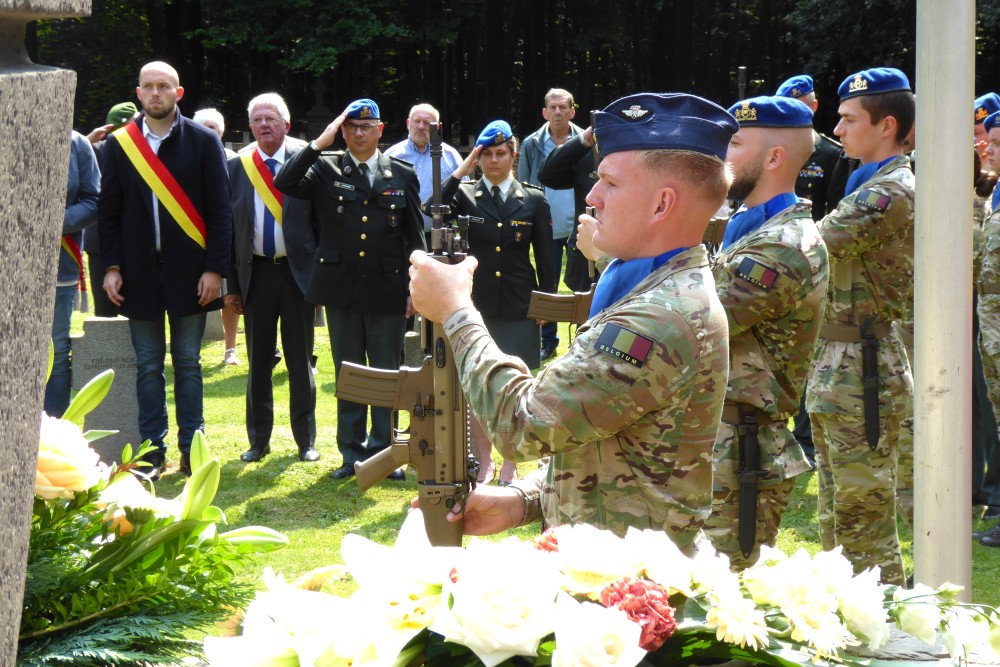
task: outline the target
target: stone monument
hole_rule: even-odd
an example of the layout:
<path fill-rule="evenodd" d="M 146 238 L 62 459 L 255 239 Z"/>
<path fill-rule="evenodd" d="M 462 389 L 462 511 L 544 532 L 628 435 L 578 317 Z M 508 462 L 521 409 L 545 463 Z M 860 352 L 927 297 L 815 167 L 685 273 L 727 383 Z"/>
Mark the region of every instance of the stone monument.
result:
<path fill-rule="evenodd" d="M 46 362 L 54 302 L 56 269 L 69 163 L 69 146 L 76 76 L 73 72 L 32 64 L 24 47 L 26 23 L 38 19 L 89 15 L 91 0 L 0 0 L 0 120 L 5 128 L 0 147 L 0 260 L 7 275 L 19 278 L 0 282 L 0 324 L 4 333 L 4 344 L 0 348 L 0 438 L 5 443 L 0 449 L 0 555 L 0 666 L 12 665 L 15 660 L 23 591 Z"/>

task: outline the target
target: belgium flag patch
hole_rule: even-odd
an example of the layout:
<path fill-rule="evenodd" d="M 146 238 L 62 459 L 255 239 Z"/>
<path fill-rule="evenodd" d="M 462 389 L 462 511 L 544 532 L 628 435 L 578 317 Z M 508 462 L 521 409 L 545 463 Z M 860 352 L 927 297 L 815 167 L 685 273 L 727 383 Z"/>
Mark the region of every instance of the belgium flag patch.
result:
<path fill-rule="evenodd" d="M 771 288 L 779 274 L 774 270 L 748 257 L 742 260 L 736 272 L 737 276 L 763 289 L 767 290 Z"/>
<path fill-rule="evenodd" d="M 886 211 L 892 200 L 889 196 L 883 195 L 868 189 L 861 189 L 856 197 L 855 203 L 866 209 L 882 213 Z"/>
<path fill-rule="evenodd" d="M 598 339 L 595 347 L 639 368 L 643 366 L 653 346 L 653 340 L 633 332 L 615 324 L 607 324 Z"/>

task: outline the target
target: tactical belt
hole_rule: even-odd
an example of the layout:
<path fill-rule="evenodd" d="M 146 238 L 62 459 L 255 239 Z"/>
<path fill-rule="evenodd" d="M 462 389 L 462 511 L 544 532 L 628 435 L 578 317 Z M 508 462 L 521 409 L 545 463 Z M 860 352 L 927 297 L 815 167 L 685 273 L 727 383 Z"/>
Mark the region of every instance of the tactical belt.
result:
<path fill-rule="evenodd" d="M 981 295 L 987 295 L 1000 294 L 1000 282 L 978 282 L 977 285 L 978 290 Z"/>
<path fill-rule="evenodd" d="M 734 402 L 726 401 L 723 409 L 721 421 L 729 424 L 738 426 L 742 424 L 741 409 L 743 415 L 751 414 L 757 418 L 757 424 L 761 427 L 773 423 L 781 421 L 787 421 L 787 419 L 782 420 L 774 418 L 758 408 L 749 405 Z"/>
<path fill-rule="evenodd" d="M 862 333 L 862 327 L 858 326 L 851 326 L 823 323 L 820 328 L 819 337 L 838 342 L 844 342 L 857 343 L 862 342 L 863 338 Z M 892 325 L 888 322 L 876 322 L 873 327 L 873 332 L 876 339 L 882 339 L 890 336 L 892 331 Z"/>

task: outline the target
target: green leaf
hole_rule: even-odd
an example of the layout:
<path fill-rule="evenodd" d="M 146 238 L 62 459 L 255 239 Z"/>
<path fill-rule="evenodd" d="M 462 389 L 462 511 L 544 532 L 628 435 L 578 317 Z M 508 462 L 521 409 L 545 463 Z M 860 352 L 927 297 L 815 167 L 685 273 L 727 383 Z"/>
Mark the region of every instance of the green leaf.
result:
<path fill-rule="evenodd" d="M 73 399 L 62 418 L 74 423 L 83 428 L 85 416 L 102 402 L 109 391 L 114 378 L 114 370 L 108 369 L 91 379 L 77 394 Z"/>
<path fill-rule="evenodd" d="M 222 509 L 214 505 L 210 505 L 203 511 L 200 518 L 204 521 L 208 521 L 225 524 L 227 523 L 226 516 Z"/>
<path fill-rule="evenodd" d="M 119 430 L 99 430 L 94 429 L 83 432 L 83 436 L 89 443 L 105 437 L 119 433 Z"/>
<path fill-rule="evenodd" d="M 217 492 L 220 478 L 220 465 L 218 459 L 212 459 L 193 471 L 192 475 L 187 481 L 182 495 L 183 499 L 181 519 L 195 519 L 200 518 L 202 513 L 213 501 Z"/>
<path fill-rule="evenodd" d="M 220 534 L 219 538 L 237 547 L 240 554 L 252 551 L 262 553 L 273 551 L 287 546 L 289 540 L 285 535 L 264 526 L 250 526 L 237 529 Z"/>
<path fill-rule="evenodd" d="M 51 337 L 48 342 L 48 351 L 46 372 L 45 376 L 46 384 L 49 380 L 51 375 L 54 361 L 54 346 Z"/>
<path fill-rule="evenodd" d="M 194 530 L 204 527 L 204 522 L 192 520 L 182 520 L 155 529 L 137 540 L 129 546 L 119 560 L 110 568 L 111 572 L 121 571 L 129 565 L 170 541 L 190 534 Z"/>
<path fill-rule="evenodd" d="M 204 433 L 200 430 L 196 430 L 194 434 L 190 449 L 190 462 L 192 472 L 196 471 L 205 463 L 209 460 L 210 454 Z"/>

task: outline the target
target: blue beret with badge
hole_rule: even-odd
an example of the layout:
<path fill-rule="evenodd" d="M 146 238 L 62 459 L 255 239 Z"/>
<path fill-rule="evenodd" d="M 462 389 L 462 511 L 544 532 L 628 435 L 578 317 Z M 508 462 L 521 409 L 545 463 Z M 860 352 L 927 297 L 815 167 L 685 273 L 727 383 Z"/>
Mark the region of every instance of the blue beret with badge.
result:
<path fill-rule="evenodd" d="M 990 132 L 994 127 L 1000 127 L 1000 111 L 995 111 L 987 116 L 983 122 L 984 128 L 986 132 Z"/>
<path fill-rule="evenodd" d="M 371 99 L 364 98 L 356 100 L 348 105 L 346 109 L 346 118 L 356 120 L 380 120 L 380 111 L 378 105 Z"/>
<path fill-rule="evenodd" d="M 511 127 L 506 121 L 500 120 L 495 120 L 488 124 L 479 135 L 476 141 L 476 146 L 482 146 L 484 149 L 493 146 L 503 144 L 510 140 L 513 136 Z"/>
<path fill-rule="evenodd" d="M 775 94 L 777 96 L 795 98 L 799 98 L 813 92 L 814 90 L 814 82 L 811 76 L 803 74 L 794 76 L 783 82 L 778 88 Z"/>
<path fill-rule="evenodd" d="M 640 93 L 621 98 L 594 114 L 594 129 L 595 145 L 601 156 L 621 151 L 661 149 L 688 150 L 714 156 L 724 161 L 731 137 L 740 129 L 735 119 L 719 105 L 694 95 L 683 93 Z"/>
<path fill-rule="evenodd" d="M 813 126 L 813 112 L 807 105 L 795 98 L 776 96 L 759 96 L 738 102 L 727 110 L 735 117 L 741 129 L 754 127 L 769 128 L 805 128 Z"/>
<path fill-rule="evenodd" d="M 988 116 L 1000 110 L 1000 95 L 990 92 L 976 98 L 974 105 L 974 124 L 983 123 Z"/>
<path fill-rule="evenodd" d="M 906 75 L 899 69 L 888 67 L 879 67 L 861 71 L 848 77 L 842 82 L 838 89 L 838 95 L 841 101 L 860 96 L 881 94 L 900 91 L 911 91 L 910 83 Z"/>

